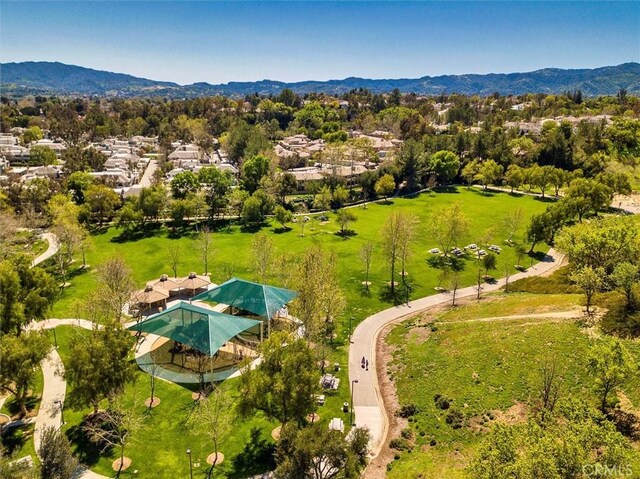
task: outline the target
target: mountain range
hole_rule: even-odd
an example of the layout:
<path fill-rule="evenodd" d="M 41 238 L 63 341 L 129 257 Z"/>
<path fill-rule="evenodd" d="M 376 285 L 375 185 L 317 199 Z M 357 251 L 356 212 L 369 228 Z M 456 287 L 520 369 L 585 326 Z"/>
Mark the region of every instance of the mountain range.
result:
<path fill-rule="evenodd" d="M 431 95 L 456 93 L 472 95 L 489 95 L 497 92 L 503 95 L 533 93 L 555 94 L 580 89 L 585 96 L 612 95 L 624 88 L 631 94 L 640 94 L 640 63 L 632 63 L 589 69 L 569 69 L 547 68 L 525 73 L 476 74 L 429 76 L 413 79 L 370 79 L 351 77 L 339 80 L 319 81 L 306 81 L 289 83 L 270 80 L 250 82 L 231 82 L 224 84 L 210 84 L 205 82 L 183 85 L 171 82 L 156 81 L 124 74 L 98 70 L 55 62 L 20 62 L 0 64 L 0 93 L 5 96 L 18 97 L 32 95 L 148 97 L 181 98 L 220 95 L 234 97 L 257 93 L 262 95 L 277 94 L 285 88 L 289 88 L 301 94 L 314 92 L 332 94 L 341 94 L 356 88 L 365 88 L 376 93 L 390 92 L 397 87 L 401 92 Z"/>

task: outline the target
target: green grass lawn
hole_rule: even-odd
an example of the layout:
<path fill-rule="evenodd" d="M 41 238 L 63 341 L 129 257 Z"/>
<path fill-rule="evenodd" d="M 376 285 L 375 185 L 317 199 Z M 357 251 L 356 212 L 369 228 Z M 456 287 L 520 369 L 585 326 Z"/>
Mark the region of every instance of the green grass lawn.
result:
<path fill-rule="evenodd" d="M 507 194 L 483 194 L 479 191 L 460 188 L 453 193 L 426 193 L 412 199 L 396 199 L 388 204 L 373 204 L 364 209 L 360 207 L 354 209 L 359 219 L 353 225 L 356 235 L 346 239 L 335 234 L 339 229 L 332 214 L 329 222 L 325 224 L 314 222 L 306 227 L 304 237 L 300 237 L 300 225 L 291 224 L 292 229 L 283 233 L 278 225 L 272 222 L 263 228 L 275 242 L 279 251 L 300 254 L 312 244 L 318 243 L 336 252 L 338 275 L 347 298 L 347 310 L 343 316 L 343 334 L 348 327 L 348 317 L 353 316 L 356 322 L 392 304 L 386 294 L 389 275 L 380 244 L 380 231 L 391 209 L 401 209 L 414 213 L 420 221 L 407 268 L 413 299 L 435 293 L 433 288 L 438 284 L 438 271 L 427 263 L 430 256 L 428 250 L 436 246 L 429 233 L 429 222 L 435 208 L 457 202 L 462 203 L 470 224 L 470 233 L 459 246 L 478 241 L 490 227 L 494 229 L 493 243 L 502 244 L 508 235 L 502 220 L 506 214 L 522 208 L 524 216 L 518 235 L 521 237 L 531 214 L 544 210 L 546 203 L 527 197 L 514 197 Z M 120 231 L 112 228 L 93 237 L 94 246 L 87 254 L 87 262 L 94 267 L 114 255 L 122 257 L 133 270 L 135 280 L 140 287 L 164 273 L 172 275 L 167 250 L 168 244 L 179 243 L 182 252 L 178 270 L 178 275 L 185 275 L 192 271 L 202 272 L 203 266 L 196 252 L 193 231 L 187 231 L 180 237 L 173 239 L 166 228 L 158 228 L 142 239 L 123 242 L 119 239 Z M 232 275 L 253 279 L 251 242 L 255 234 L 243 231 L 235 225 L 228 229 L 222 225 L 214 234 L 214 257 L 210 265 L 212 280 L 220 284 Z M 95 268 L 72 270 L 71 285 L 65 289 L 60 300 L 54 305 L 51 317 L 77 317 L 80 304 L 96 286 Z M 363 243 L 370 240 L 376 244 L 370 278 L 373 284 L 368 295 L 361 284 L 364 279 L 363 267 L 359 260 L 359 252 Z M 505 247 L 499 257 L 497 277 L 506 265 L 516 264 L 513 248 Z M 474 259 L 467 259 L 462 274 L 464 285 L 473 284 L 477 271 Z M 536 251 L 544 251 L 547 247 L 541 244 Z M 274 277 L 271 281 L 276 285 L 279 281 Z"/>
<path fill-rule="evenodd" d="M 417 440 L 413 451 L 399 453 L 399 458 L 392 463 L 388 478 L 464 478 L 464 468 L 473 455 L 483 434 L 481 428 L 490 427 L 493 421 L 487 418 L 490 412 L 505 411 L 519 403 L 528 404 L 538 393 L 541 365 L 546 361 L 556 361 L 562 378 L 562 395 L 585 398 L 594 402 L 593 383 L 586 369 L 586 359 L 590 341 L 589 337 L 577 322 L 568 320 L 518 319 L 481 322 L 455 322 L 472 319 L 548 312 L 573 309 L 580 299 L 577 295 L 536 295 L 517 293 L 510 295 L 501 294 L 442 313 L 435 318 L 435 331 L 424 321 L 430 317 L 410 321 L 393 328 L 386 341 L 394 350 L 390 370 L 396 385 L 401 405 L 415 404 L 421 411 L 411 419 L 409 426 Z M 447 412 L 435 407 L 434 397 L 437 393 L 453 399 L 452 405 L 464 413 L 466 418 L 475 418 L 476 427 L 453 428 L 445 422 Z M 640 405 L 640 381 L 636 380 L 625 387 L 625 392 L 635 406 Z M 629 348 L 639 359 L 637 344 L 628 343 Z M 436 443 L 434 447 L 430 445 L 432 438 Z"/>
<path fill-rule="evenodd" d="M 185 450 L 192 449 L 194 463 L 201 463 L 193 469 L 195 477 L 204 477 L 208 469 L 205 459 L 214 449 L 206 438 L 196 433 L 186 422 L 195 407 L 191 395 L 196 385 L 183 385 L 157 380 L 155 396 L 161 398 L 161 403 L 145 417 L 143 428 L 134 435 L 125 453 L 133 462 L 131 468 L 120 477 L 167 478 L 186 477 L 189 465 Z M 272 454 L 274 443 L 270 432 L 279 424 L 266 418 L 261 412 L 252 418 L 235 420 L 232 432 L 220 442 L 219 449 L 225 456 L 225 460 L 218 468 L 216 477 L 243 478 L 272 468 Z M 97 472 L 106 475 L 114 475 L 110 465 L 118 456 L 119 450 L 114 450 L 102 455 L 88 444 L 78 428 L 84 417 L 92 411 L 88 408 L 75 409 L 69 404 L 65 404 L 65 425 L 63 429 L 72 442 L 75 452 L 81 461 Z M 342 369 L 338 374 L 344 384 L 336 394 L 327 396 L 327 402 L 317 410 L 322 423 L 326 424 L 334 417 L 339 417 L 348 423 L 348 415 L 340 410 L 343 401 L 348 399 L 346 370 Z M 149 375 L 137 369 L 135 383 L 127 387 L 124 399 L 125 405 L 136 405 L 143 415 L 147 409 L 142 402 L 150 395 Z M 88 331 L 69 326 L 56 327 L 59 352 L 64 363 L 68 362 L 70 353 L 69 344 L 72 334 L 88 334 Z M 237 395 L 238 379 L 225 381 L 231 395 Z"/>

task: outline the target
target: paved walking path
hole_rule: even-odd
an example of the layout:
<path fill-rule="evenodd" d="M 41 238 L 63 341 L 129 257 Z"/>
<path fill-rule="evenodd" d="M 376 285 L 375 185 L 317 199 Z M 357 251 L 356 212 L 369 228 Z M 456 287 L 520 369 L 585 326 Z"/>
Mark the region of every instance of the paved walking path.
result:
<path fill-rule="evenodd" d="M 350 386 L 354 380 L 353 403 L 355 418 L 355 425 L 368 427 L 371 434 L 370 449 L 372 457 L 376 457 L 383 446 L 388 426 L 388 422 L 377 379 L 376 368 L 376 341 L 381 330 L 390 323 L 399 322 L 433 307 L 450 303 L 452 298 L 450 293 L 440 293 L 384 310 L 366 318 L 357 326 L 352 335 L 352 343 L 349 349 L 349 374 Z M 508 280 L 513 281 L 550 272 L 561 264 L 563 255 L 551 248 L 543 261 L 520 273 L 512 275 Z M 457 290 L 456 299 L 477 296 L 476 285 Z M 500 289 L 506 283 L 503 277 L 492 284 L 482 284 L 482 294 Z M 368 372 L 360 366 L 363 356 L 369 360 L 370 366 Z"/>
<path fill-rule="evenodd" d="M 59 249 L 58 242 L 56 236 L 50 232 L 46 232 L 41 235 L 43 239 L 47 240 L 48 244 L 47 250 L 40 255 L 35 258 L 32 262 L 32 266 L 35 266 L 41 263 L 55 255 Z"/>

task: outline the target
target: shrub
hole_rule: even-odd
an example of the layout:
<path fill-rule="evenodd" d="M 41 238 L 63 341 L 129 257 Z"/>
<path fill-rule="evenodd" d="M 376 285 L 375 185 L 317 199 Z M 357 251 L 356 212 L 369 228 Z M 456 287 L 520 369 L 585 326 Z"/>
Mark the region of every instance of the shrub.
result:
<path fill-rule="evenodd" d="M 410 446 L 407 440 L 401 437 L 399 438 L 395 438 L 390 441 L 389 447 L 392 449 L 400 450 L 401 451 L 410 449 Z"/>
<path fill-rule="evenodd" d="M 461 428 L 464 424 L 464 413 L 458 409 L 452 408 L 447 415 L 445 419 L 446 423 L 450 425 L 453 429 L 457 429 Z"/>
<path fill-rule="evenodd" d="M 395 414 L 398 416 L 404 418 L 408 418 L 414 416 L 419 413 L 419 409 L 416 405 L 412 404 L 407 404 L 409 405 L 405 405 L 401 406 L 400 410 Z"/>
<path fill-rule="evenodd" d="M 452 399 L 444 395 L 438 394 L 437 393 L 434 397 L 434 401 L 435 405 L 438 409 L 445 410 L 449 409 L 453 401 Z"/>
<path fill-rule="evenodd" d="M 403 438 L 409 440 L 413 438 L 413 433 L 411 429 L 409 428 L 404 428 L 401 432 L 402 439 Z"/>

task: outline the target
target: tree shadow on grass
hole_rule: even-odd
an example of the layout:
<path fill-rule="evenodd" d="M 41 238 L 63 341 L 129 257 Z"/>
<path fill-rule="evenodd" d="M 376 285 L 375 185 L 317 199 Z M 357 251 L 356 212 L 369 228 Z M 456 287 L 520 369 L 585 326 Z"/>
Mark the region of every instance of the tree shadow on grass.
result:
<path fill-rule="evenodd" d="M 162 225 L 159 223 L 149 223 L 139 227 L 129 230 L 124 230 L 118 235 L 111 238 L 110 242 L 117 243 L 135 242 L 142 239 L 156 237 L 162 235 Z"/>
<path fill-rule="evenodd" d="M 452 256 L 446 257 L 439 255 L 435 255 L 427 258 L 427 263 L 432 267 L 436 269 L 446 270 L 447 269 L 458 272 L 464 270 L 466 264 L 464 258 L 460 257 Z"/>
<path fill-rule="evenodd" d="M 287 226 L 282 226 L 280 227 L 274 228 L 271 230 L 275 233 L 273 234 L 281 234 L 286 233 L 292 230 L 292 228 Z"/>
<path fill-rule="evenodd" d="M 351 229 L 346 229 L 343 231 L 338 231 L 334 233 L 337 236 L 341 237 L 346 240 L 347 239 L 354 236 L 357 236 L 357 232 Z"/>
<path fill-rule="evenodd" d="M 472 188 L 469 190 L 473 192 L 473 193 L 482 197 L 492 197 L 496 196 L 497 193 L 495 191 L 480 189 L 476 188 Z"/>
<path fill-rule="evenodd" d="M 274 469 L 276 465 L 274 456 L 275 450 L 275 445 L 269 442 L 267 438 L 263 437 L 259 428 L 255 427 L 250 430 L 250 437 L 243 449 L 233 460 L 233 472 L 228 475 L 229 478 L 236 479 L 245 478 L 251 475 L 256 474 Z"/>
<path fill-rule="evenodd" d="M 533 198 L 537 201 L 544 203 L 556 203 L 557 201 L 557 199 L 555 197 L 551 196 L 545 196 L 543 199 L 541 196 L 537 196 Z"/>
<path fill-rule="evenodd" d="M 434 192 L 441 193 L 459 194 L 460 192 L 458 187 L 456 186 L 451 185 L 447 186 L 438 186 L 434 188 L 433 189 Z"/>
<path fill-rule="evenodd" d="M 12 395 L 6 402 L 5 406 L 9 414 L 12 418 L 16 417 L 20 415 L 20 407 L 18 403 Z M 32 412 L 35 408 L 40 397 L 36 395 L 29 395 L 25 401 L 26 408 L 28 413 Z"/>
<path fill-rule="evenodd" d="M 84 420 L 82 423 L 73 426 L 66 431 L 66 436 L 75 448 L 74 453 L 75 455 L 81 463 L 89 467 L 97 464 L 101 456 L 101 451 L 98 446 L 91 442 L 83 429 Z M 106 450 L 102 452 L 102 454 L 108 455 L 110 451 Z"/>
<path fill-rule="evenodd" d="M 32 433 L 33 425 L 22 425 L 24 426 L 10 427 L 4 431 L 1 437 L 2 441 L 0 443 L 4 449 L 5 453 L 9 456 L 23 447 Z"/>

